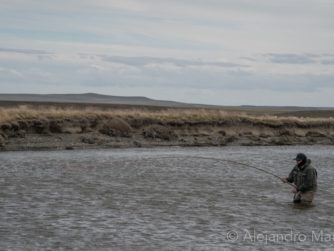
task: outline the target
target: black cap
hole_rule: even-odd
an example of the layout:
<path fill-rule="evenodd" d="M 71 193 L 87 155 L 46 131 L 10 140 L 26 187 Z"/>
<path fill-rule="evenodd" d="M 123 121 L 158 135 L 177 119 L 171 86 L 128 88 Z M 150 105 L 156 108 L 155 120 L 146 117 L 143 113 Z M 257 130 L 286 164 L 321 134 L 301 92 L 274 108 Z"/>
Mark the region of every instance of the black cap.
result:
<path fill-rule="evenodd" d="M 301 153 L 298 153 L 296 157 L 295 159 L 294 157 L 294 160 L 301 161 L 306 161 L 307 158 L 305 154 Z"/>

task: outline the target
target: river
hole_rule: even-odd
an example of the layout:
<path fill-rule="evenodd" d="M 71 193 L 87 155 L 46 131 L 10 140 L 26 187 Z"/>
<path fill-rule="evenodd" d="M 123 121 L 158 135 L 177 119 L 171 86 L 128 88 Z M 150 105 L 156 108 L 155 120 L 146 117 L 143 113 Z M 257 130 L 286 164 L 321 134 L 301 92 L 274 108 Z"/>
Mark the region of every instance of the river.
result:
<path fill-rule="evenodd" d="M 277 146 L 273 147 L 256 147 L 158 148 L 94 150 L 15 152 L 0 152 L 0 250 L 256 250 L 334 250 L 333 181 L 334 146 Z M 232 160 L 256 166 L 281 176 L 286 176 L 295 163 L 293 159 L 299 151 L 307 154 L 318 171 L 319 190 L 313 207 L 302 207 L 293 205 L 289 186 L 272 176 L 257 170 L 225 161 L 218 161 L 210 158 Z"/>

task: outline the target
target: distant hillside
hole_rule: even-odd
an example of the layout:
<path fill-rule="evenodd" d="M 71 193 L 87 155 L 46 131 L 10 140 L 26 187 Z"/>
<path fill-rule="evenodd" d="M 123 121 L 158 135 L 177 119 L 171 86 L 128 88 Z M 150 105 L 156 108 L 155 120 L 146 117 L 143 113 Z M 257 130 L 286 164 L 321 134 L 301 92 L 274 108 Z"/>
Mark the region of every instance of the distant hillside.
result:
<path fill-rule="evenodd" d="M 67 106 L 67 105 L 83 107 L 89 105 L 89 106 L 108 107 L 112 106 L 120 108 L 120 107 L 139 106 L 155 109 L 176 108 L 193 108 L 216 109 L 220 109 L 225 111 L 238 112 L 243 112 L 249 114 L 288 116 L 305 117 L 333 117 L 334 113 L 334 108 L 330 107 L 307 107 L 285 106 L 253 106 L 249 105 L 235 106 L 220 106 L 201 104 L 195 104 L 178 102 L 161 100 L 156 100 L 145 97 L 137 96 L 116 96 L 104 95 L 93 93 L 86 93 L 82 94 L 0 94 L 0 106 L 13 106 L 22 104 L 37 105 L 47 105 Z"/>
<path fill-rule="evenodd" d="M 174 107 L 212 107 L 208 105 L 203 105 L 189 104 L 180 102 L 168 101 L 156 100 L 145 97 L 137 96 L 139 97 L 134 96 L 130 97 L 122 96 L 114 96 L 104 95 L 93 93 L 86 93 L 82 94 L 0 94 L 0 101 L 28 102 L 42 102 L 65 103 L 74 103 L 97 104 L 104 104 L 127 105 L 134 105 L 151 106 Z"/>

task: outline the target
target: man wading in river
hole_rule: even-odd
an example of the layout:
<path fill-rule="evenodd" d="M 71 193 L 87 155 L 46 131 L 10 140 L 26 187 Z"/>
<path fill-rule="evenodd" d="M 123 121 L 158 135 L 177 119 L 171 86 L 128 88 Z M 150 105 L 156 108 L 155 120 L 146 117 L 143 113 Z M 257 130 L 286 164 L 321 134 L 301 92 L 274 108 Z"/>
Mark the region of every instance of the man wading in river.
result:
<path fill-rule="evenodd" d="M 288 177 L 282 178 L 282 180 L 284 183 L 288 182 L 294 184 L 295 188 L 292 191 L 294 194 L 293 202 L 296 203 L 311 204 L 313 200 L 315 193 L 317 189 L 317 172 L 315 168 L 311 164 L 311 160 L 307 158 L 305 154 L 299 152 L 295 159 L 297 163 L 290 173 Z"/>

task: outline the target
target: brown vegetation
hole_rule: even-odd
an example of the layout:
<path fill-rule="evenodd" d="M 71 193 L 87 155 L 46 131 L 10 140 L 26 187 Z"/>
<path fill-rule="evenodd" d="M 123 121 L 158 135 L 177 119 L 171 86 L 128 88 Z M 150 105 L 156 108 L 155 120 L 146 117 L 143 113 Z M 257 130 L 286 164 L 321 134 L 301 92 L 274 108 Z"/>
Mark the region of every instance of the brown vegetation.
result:
<path fill-rule="evenodd" d="M 61 106 L 24 106 L 0 108 L 0 148 L 5 149 L 67 148 L 80 147 L 117 147 L 165 145 L 199 146 L 204 145 L 271 145 L 294 144 L 332 144 L 334 140 L 334 119 L 330 117 L 324 118 L 314 118 L 287 116 L 264 115 L 214 109 L 154 109 L 143 107 L 118 109 L 105 107 L 101 109 L 87 106 L 82 108 Z"/>

